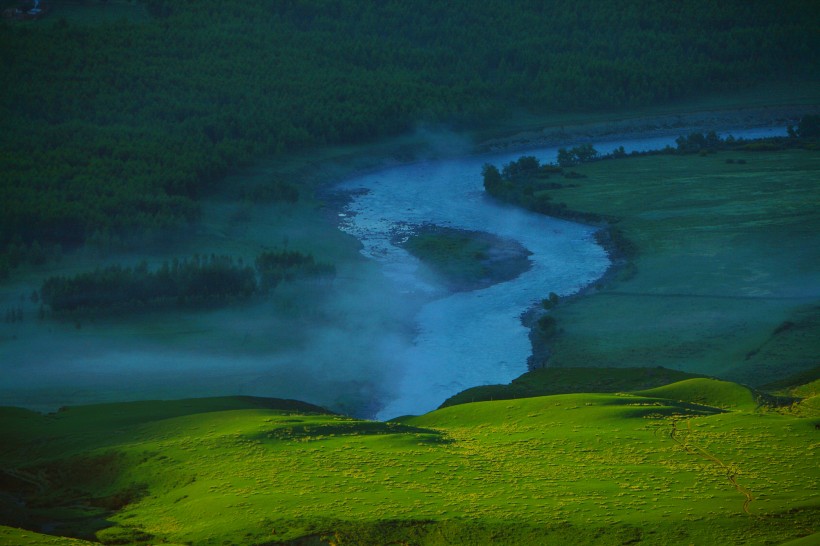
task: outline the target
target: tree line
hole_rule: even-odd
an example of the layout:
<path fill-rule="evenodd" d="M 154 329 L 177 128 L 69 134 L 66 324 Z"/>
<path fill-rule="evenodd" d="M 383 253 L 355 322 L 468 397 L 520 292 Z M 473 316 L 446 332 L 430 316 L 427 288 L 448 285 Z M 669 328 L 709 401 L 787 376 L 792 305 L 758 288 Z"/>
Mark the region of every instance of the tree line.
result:
<path fill-rule="evenodd" d="M 542 164 L 535 156 L 523 156 L 516 160 L 505 164 L 501 170 L 490 164 L 485 164 L 482 169 L 483 187 L 489 195 L 499 200 L 539 213 L 559 218 L 594 224 L 603 222 L 605 218 L 596 214 L 571 210 L 563 203 L 553 201 L 547 190 L 558 189 L 566 186 L 568 182 L 557 182 L 551 178 L 558 174 L 564 179 L 572 179 L 582 176 L 572 171 L 565 171 L 564 166 L 552 164 Z M 572 157 L 571 165 L 577 165 L 579 154 L 590 159 L 597 158 L 598 154 L 591 145 L 585 144 L 570 150 L 562 149 L 563 153 L 559 152 L 559 158 Z"/>
<path fill-rule="evenodd" d="M 553 201 L 549 191 L 573 184 L 572 180 L 585 177 L 569 168 L 584 163 L 646 155 L 669 154 L 699 154 L 704 155 L 721 151 L 771 151 L 797 147 L 820 151 L 820 115 L 805 115 L 796 126 L 788 126 L 788 136 L 747 140 L 730 136 L 722 137 L 713 131 L 692 133 L 679 136 L 675 141 L 675 147 L 670 146 L 655 150 L 626 152 L 622 146 L 608 154 L 600 154 L 591 143 L 583 143 L 571 148 L 559 148 L 556 163 L 541 164 L 535 156 L 523 156 L 502 166 L 500 170 L 492 164 L 485 164 L 482 168 L 483 187 L 488 194 L 497 199 L 535 212 L 578 222 L 597 224 L 610 220 L 600 215 L 571 210 L 563 203 Z M 555 176 L 561 176 L 562 181 L 553 180 Z M 733 158 L 726 162 L 735 162 Z"/>
<path fill-rule="evenodd" d="M 773 79 L 795 80 L 818 73 L 816 8 L 811 0 L 760 0 L 605 3 L 592 0 L 449 2 L 287 0 L 254 2 L 144 0 L 152 17 L 149 21 L 86 25 L 61 19 L 57 2 L 49 18 L 27 23 L 0 22 L 0 264 L 0 274 L 38 252 L 35 243 L 47 254 L 86 243 L 92 235 L 140 244 L 155 234 L 180 229 L 199 220 L 198 199 L 220 182 L 228 171 L 264 154 L 278 154 L 330 144 L 362 142 L 408 130 L 419 121 L 442 122 L 458 128 L 488 125 L 517 107 L 543 113 L 649 105 L 718 90 L 735 90 Z M 291 202 L 297 194 L 286 185 L 270 192 L 271 197 Z"/>
<path fill-rule="evenodd" d="M 145 261 L 135 267 L 111 266 L 71 276 L 52 276 L 44 281 L 39 292 L 42 303 L 58 314 L 82 311 L 127 311 L 173 307 L 216 306 L 247 300 L 252 297 L 268 294 L 281 283 L 301 279 L 332 279 L 335 275 L 335 267 L 331 264 L 316 262 L 312 256 L 295 251 L 266 251 L 256 258 L 255 267 L 246 264 L 240 259 L 222 255 L 200 256 L 163 263 L 159 268 L 151 269 Z"/>

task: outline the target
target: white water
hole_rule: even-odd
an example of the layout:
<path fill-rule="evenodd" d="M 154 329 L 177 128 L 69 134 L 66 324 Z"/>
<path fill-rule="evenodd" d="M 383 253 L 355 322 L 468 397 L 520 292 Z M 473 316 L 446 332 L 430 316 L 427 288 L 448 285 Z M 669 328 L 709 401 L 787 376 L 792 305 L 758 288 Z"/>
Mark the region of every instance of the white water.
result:
<path fill-rule="evenodd" d="M 431 161 L 387 169 L 348 180 L 339 185 L 339 190 L 357 192 L 342 216 L 340 227 L 363 242 L 363 254 L 382 263 L 385 273 L 405 291 L 426 293 L 435 299 L 423 306 L 417 317 L 418 334 L 413 345 L 395 353 L 393 366 L 401 375 L 394 399 L 388 400 L 376 418 L 387 419 L 407 414 L 420 414 L 434 409 L 447 398 L 467 388 L 480 385 L 507 383 L 526 371 L 526 362 L 531 351 L 527 329 L 521 324 L 520 315 L 551 292 L 566 297 L 599 278 L 610 264 L 604 250 L 593 241 L 593 228 L 546 217 L 499 204 L 483 195 L 481 170 L 485 162 L 500 166 L 525 154 L 537 157 L 542 163 L 556 161 L 556 147 L 501 154 Z M 531 252 L 532 268 L 516 279 L 481 290 L 443 295 L 420 277 L 421 267 L 417 259 L 390 242 L 397 232 L 425 223 L 487 232 L 519 241 Z M 662 148 L 674 144 L 674 137 L 659 137 L 593 144 L 602 155 L 623 145 L 627 152 Z M 728 131 L 736 137 L 754 138 L 785 135 L 783 128 Z"/>

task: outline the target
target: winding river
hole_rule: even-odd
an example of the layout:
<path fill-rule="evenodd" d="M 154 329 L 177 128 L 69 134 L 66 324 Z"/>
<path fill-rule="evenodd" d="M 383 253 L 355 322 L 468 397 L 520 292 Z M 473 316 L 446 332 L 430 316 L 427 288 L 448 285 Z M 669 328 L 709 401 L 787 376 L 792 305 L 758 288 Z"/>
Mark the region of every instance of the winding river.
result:
<path fill-rule="evenodd" d="M 388 400 L 376 416 L 379 420 L 430 411 L 461 390 L 478 385 L 507 383 L 526 371 L 526 362 L 531 350 L 527 329 L 522 325 L 520 315 L 553 291 L 560 296 L 572 295 L 604 274 L 610 263 L 605 251 L 593 239 L 594 228 L 547 217 L 497 203 L 483 194 L 481 170 L 485 162 L 500 166 L 523 155 L 533 155 L 543 162 L 555 162 L 557 147 L 421 162 L 365 174 L 340 182 L 338 189 L 351 194 L 351 200 L 340 216 L 340 229 L 360 239 L 364 255 L 380 262 L 386 276 L 395 282 L 399 290 L 426 298 L 416 317 L 417 334 L 413 344 L 394 355 L 400 375 L 393 400 Z M 531 269 L 513 280 L 470 292 L 444 293 L 421 275 L 422 266 L 415 257 L 390 242 L 414 226 L 426 224 L 481 231 L 516 240 L 530 251 Z M 593 143 L 602 155 L 622 146 L 629 152 L 674 146 L 674 136 Z M 747 138 L 785 135 L 785 128 L 727 130 L 724 134 Z"/>

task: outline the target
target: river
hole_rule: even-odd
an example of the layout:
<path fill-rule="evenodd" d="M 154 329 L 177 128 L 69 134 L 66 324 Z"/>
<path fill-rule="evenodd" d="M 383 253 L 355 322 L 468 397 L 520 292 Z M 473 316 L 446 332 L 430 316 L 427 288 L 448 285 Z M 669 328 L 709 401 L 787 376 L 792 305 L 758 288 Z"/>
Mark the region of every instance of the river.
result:
<path fill-rule="evenodd" d="M 379 261 L 386 276 L 394 282 L 397 290 L 427 298 L 415 318 L 418 331 L 413 344 L 394 355 L 393 367 L 400 372 L 395 398 L 386 401 L 377 416 L 378 420 L 431 411 L 452 395 L 472 386 L 506 383 L 527 371 L 526 362 L 531 350 L 527 329 L 521 324 L 521 315 L 551 292 L 563 296 L 572 295 L 602 276 L 610 264 L 606 252 L 594 240 L 592 227 L 559 220 L 500 204 L 483 194 L 481 167 L 487 163 L 500 166 L 523 155 L 533 155 L 543 162 L 556 162 L 557 148 L 551 147 L 503 153 L 426 161 L 356 176 L 339 183 L 337 190 L 350 193 L 350 201 L 340 215 L 339 228 L 360 240 L 364 256 Z M 470 292 L 445 293 L 421 274 L 422 264 L 408 252 L 390 242 L 398 235 L 424 224 L 481 231 L 516 240 L 530 251 L 531 269 L 513 280 Z M 603 155 L 623 145 L 627 152 L 674 147 L 674 135 L 593 144 Z M 722 133 L 747 138 L 785 135 L 785 128 L 771 128 L 728 130 Z"/>
<path fill-rule="evenodd" d="M 25 307 L 25 320 L 0 323 L 0 404 L 53 412 L 58 406 L 143 399 L 161 399 L 238 394 L 299 399 L 359 416 L 386 418 L 428 412 L 460 390 L 479 385 L 506 383 L 525 372 L 531 345 L 520 315 L 552 292 L 566 297 L 599 278 L 610 264 L 605 251 L 594 242 L 592 228 L 502 206 L 483 195 L 481 170 L 484 163 L 505 164 L 526 152 L 545 162 L 556 160 L 554 147 L 491 155 L 452 157 L 398 166 L 338 180 L 339 189 L 352 195 L 338 227 L 360 239 L 364 255 L 378 262 L 379 268 L 349 266 L 350 278 L 338 278 L 331 296 L 316 295 L 316 301 L 290 301 L 289 289 L 307 300 L 315 294 L 282 287 L 278 304 L 266 300 L 214 310 L 184 310 L 139 314 L 111 320 L 90 317 L 75 321 L 37 319 L 37 304 L 29 297 L 46 275 L 87 270 L 95 261 L 80 255 L 55 269 L 21 277 L 0 289 L 0 308 Z M 531 268 L 516 279 L 471 292 L 449 293 L 422 276 L 419 261 L 391 242 L 396 234 L 425 223 L 487 232 L 518 241 L 531 252 Z M 221 248 L 276 244 L 283 232 L 268 225 L 261 211 L 247 232 L 226 240 Z M 628 150 L 658 148 L 672 143 L 675 136 L 594 144 L 603 154 L 622 144 Z M 731 132 L 737 136 L 751 137 L 785 133 L 783 129 Z M 322 219 L 321 226 L 302 237 L 321 236 L 328 228 Z M 306 227 L 294 224 L 294 233 Z"/>

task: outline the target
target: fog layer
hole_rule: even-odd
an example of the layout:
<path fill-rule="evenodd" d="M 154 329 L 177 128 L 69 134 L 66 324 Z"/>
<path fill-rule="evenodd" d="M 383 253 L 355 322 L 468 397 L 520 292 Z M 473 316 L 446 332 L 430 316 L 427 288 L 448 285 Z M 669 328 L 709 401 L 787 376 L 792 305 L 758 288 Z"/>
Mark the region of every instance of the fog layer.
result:
<path fill-rule="evenodd" d="M 0 324 L 0 404 L 52 411 L 59 406 L 108 401 L 240 394 L 300 399 L 347 413 L 385 418 L 431 410 L 452 394 L 475 385 L 507 382 L 524 372 L 531 347 L 519 316 L 551 291 L 567 296 L 601 276 L 609 264 L 604 251 L 592 241 L 593 229 L 498 205 L 483 194 L 480 174 L 483 163 L 503 164 L 520 156 L 521 152 L 499 155 L 428 161 L 383 170 L 339 182 L 341 191 L 360 190 L 340 217 L 341 228 L 362 241 L 362 253 L 372 261 L 338 261 L 338 275 L 331 286 L 298 283 L 281 286 L 271 298 L 220 310 L 148 313 L 108 320 L 37 320 L 37 305 L 27 297 L 39 284 L 38 278 L 14 279 L 0 291 L 0 309 L 22 308 L 24 321 Z M 484 231 L 515 240 L 532 252 L 533 268 L 515 280 L 472 292 L 448 294 L 422 271 L 417 260 L 389 241 L 397 234 L 424 223 Z M 255 248 L 282 245 L 283 234 L 293 247 L 312 244 L 320 255 L 339 242 L 321 238 L 327 224 L 317 218 L 312 228 L 297 214 L 288 225 L 286 216 L 251 205 L 247 224 L 222 226 L 206 234 L 209 240 L 220 240 L 218 251 L 251 257 Z M 627 150 L 653 148 L 673 143 L 671 138 L 595 144 L 603 153 L 623 143 Z M 543 161 L 554 161 L 555 149 L 527 151 Z"/>

